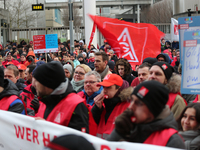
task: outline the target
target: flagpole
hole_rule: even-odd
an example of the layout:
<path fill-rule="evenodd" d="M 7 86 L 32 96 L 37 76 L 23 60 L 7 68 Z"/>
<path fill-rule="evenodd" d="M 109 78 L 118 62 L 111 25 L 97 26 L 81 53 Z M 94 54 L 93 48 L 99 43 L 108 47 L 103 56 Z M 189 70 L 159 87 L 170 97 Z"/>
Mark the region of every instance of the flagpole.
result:
<path fill-rule="evenodd" d="M 140 5 L 138 3 L 137 8 L 137 23 L 140 23 Z"/>
<path fill-rule="evenodd" d="M 73 2 L 70 0 L 68 1 L 69 9 L 69 19 L 70 33 L 70 52 L 73 53 L 74 49 L 74 43 L 73 28 Z"/>

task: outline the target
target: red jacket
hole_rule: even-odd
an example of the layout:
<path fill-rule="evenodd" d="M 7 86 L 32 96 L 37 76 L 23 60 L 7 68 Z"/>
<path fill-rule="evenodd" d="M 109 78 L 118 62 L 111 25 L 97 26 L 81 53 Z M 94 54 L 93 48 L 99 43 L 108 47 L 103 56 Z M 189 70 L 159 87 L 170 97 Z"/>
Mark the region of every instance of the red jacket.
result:
<path fill-rule="evenodd" d="M 105 139 L 110 133 L 111 135 L 111 133 L 115 127 L 115 121 L 116 117 L 120 115 L 125 109 L 127 109 L 130 104 L 130 103 L 126 101 L 127 102 L 122 102 L 116 105 L 112 112 L 111 113 L 105 125 L 105 119 L 106 109 L 103 110 L 100 121 L 98 126 L 97 133 L 97 137 L 99 137 Z"/>
<path fill-rule="evenodd" d="M 26 57 L 26 60 L 29 56 L 33 56 L 34 58 L 35 64 L 38 60 L 35 59 L 35 53 L 33 51 L 29 51 Z M 26 66 L 30 65 L 32 63 L 27 60 L 24 64 Z"/>
<path fill-rule="evenodd" d="M 16 60 L 13 59 L 9 62 L 12 62 L 15 66 L 19 64 L 20 63 Z M 2 64 L 6 69 L 6 66 L 9 61 L 6 60 L 2 62 Z"/>
<path fill-rule="evenodd" d="M 168 128 L 170 129 L 165 129 L 161 131 L 157 131 L 152 133 L 145 141 L 144 143 L 147 144 L 149 144 L 161 146 L 166 146 L 169 140 L 172 135 L 177 133 L 178 131 L 172 128 Z"/>
<path fill-rule="evenodd" d="M 84 100 L 80 98 L 77 94 L 73 93 L 71 93 L 61 100 L 53 109 L 49 115 L 46 120 L 60 125 L 68 126 L 69 123 L 71 119 L 73 113 L 75 109 L 78 104 L 84 102 Z M 43 103 L 42 102 L 39 108 L 38 113 L 37 112 L 36 117 L 44 117 L 44 113 L 46 109 L 46 105 Z"/>

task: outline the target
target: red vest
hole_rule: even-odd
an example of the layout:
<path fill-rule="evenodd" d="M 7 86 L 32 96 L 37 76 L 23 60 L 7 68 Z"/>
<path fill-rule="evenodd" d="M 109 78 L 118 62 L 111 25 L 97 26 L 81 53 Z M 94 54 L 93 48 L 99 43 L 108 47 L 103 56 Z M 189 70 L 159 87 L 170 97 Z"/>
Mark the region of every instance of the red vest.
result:
<path fill-rule="evenodd" d="M 169 96 L 167 104 L 169 107 L 171 109 L 175 101 L 176 96 L 178 95 L 182 96 L 178 93 L 171 93 L 170 91 Z M 183 99 L 186 105 L 187 105 L 187 101 L 186 103 L 185 99 Z"/>
<path fill-rule="evenodd" d="M 26 94 L 27 98 L 27 103 L 26 101 L 27 105 L 26 103 L 27 107 L 28 108 L 34 110 L 31 106 L 30 108 L 31 102 L 34 98 L 34 94 L 32 93 L 31 86 L 33 84 L 28 85 L 27 87 L 23 88 L 31 93 L 29 93 L 23 92 L 19 95 L 22 96 L 23 101 Z"/>
<path fill-rule="evenodd" d="M 60 125 L 68 126 L 69 123 L 71 119 L 71 117 L 76 107 L 79 103 L 84 102 L 84 99 L 80 98 L 81 97 L 74 93 L 72 93 L 68 95 L 59 102 L 50 113 L 47 118 L 46 120 Z M 39 111 L 38 109 L 37 117 L 44 117 L 44 113 L 46 109 L 46 106 L 43 102 L 40 106 Z"/>
<path fill-rule="evenodd" d="M 15 100 L 20 98 L 15 95 L 10 95 L 12 96 L 7 96 L 1 99 L 0 102 L 0 109 L 2 110 L 6 110 L 7 112 L 8 108 L 9 110 L 10 104 Z"/>
<path fill-rule="evenodd" d="M 99 137 L 105 139 L 110 133 L 111 135 L 111 133 L 115 127 L 115 121 L 116 117 L 120 115 L 125 109 L 127 109 L 130 104 L 129 102 L 124 102 L 117 104 L 111 113 L 105 125 L 105 118 L 106 110 L 104 109 L 102 113 L 100 121 L 98 126 L 97 133 L 97 137 Z"/>
<path fill-rule="evenodd" d="M 84 102 L 88 109 L 89 117 L 89 134 L 95 136 L 96 136 L 97 130 L 97 125 L 95 121 L 94 120 L 93 116 L 91 112 L 92 106 L 88 104 L 87 104 L 86 100 L 86 96 L 82 90 L 81 92 L 77 93 L 77 94 L 85 100 Z"/>
<path fill-rule="evenodd" d="M 163 130 L 154 132 L 146 139 L 144 143 L 147 144 L 149 144 L 161 146 L 166 146 L 169 140 L 172 135 L 178 132 L 178 131 L 172 128 L 167 128 L 169 129 L 165 129 Z"/>
<path fill-rule="evenodd" d="M 172 105 L 173 106 L 175 99 L 178 94 L 176 93 L 169 93 L 169 96 L 167 104 L 171 110 Z"/>
<path fill-rule="evenodd" d="M 193 102 L 191 103 L 197 103 L 198 101 L 198 95 L 197 95 Z"/>
<path fill-rule="evenodd" d="M 12 96 L 7 96 L 1 99 L 0 102 L 0 109 L 2 110 L 6 110 L 7 111 L 9 109 L 10 105 L 14 100 L 19 99 L 21 100 L 23 104 L 25 109 L 25 114 L 27 114 L 26 104 L 25 104 L 23 100 L 22 101 L 18 96 L 14 95 L 10 95 Z"/>

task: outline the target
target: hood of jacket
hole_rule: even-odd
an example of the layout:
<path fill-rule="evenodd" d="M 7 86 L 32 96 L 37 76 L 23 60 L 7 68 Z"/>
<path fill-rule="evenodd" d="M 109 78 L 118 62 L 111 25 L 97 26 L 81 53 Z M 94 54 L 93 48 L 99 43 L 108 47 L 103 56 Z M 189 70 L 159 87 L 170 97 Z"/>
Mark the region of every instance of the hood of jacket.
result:
<path fill-rule="evenodd" d="M 178 130 L 178 126 L 176 121 L 168 106 L 166 106 L 158 117 L 153 121 L 149 123 L 143 124 L 137 124 L 135 127 L 133 133 L 132 131 L 132 136 L 130 137 L 131 141 L 137 142 L 141 142 L 143 143 L 153 132 L 161 130 L 168 128 L 172 128 Z"/>
<path fill-rule="evenodd" d="M 29 56 L 33 56 L 35 59 L 35 53 L 33 51 L 29 51 L 26 57 L 27 59 L 28 57 Z"/>
<path fill-rule="evenodd" d="M 17 87 L 12 81 L 8 79 L 4 79 L 4 89 L 0 94 L 0 99 L 1 99 L 6 96 L 9 96 L 14 95 L 19 96 L 19 91 Z"/>
<path fill-rule="evenodd" d="M 173 73 L 172 77 L 171 77 L 166 85 L 168 88 L 170 93 L 176 93 L 180 92 L 181 84 L 181 76 L 177 74 Z"/>
<path fill-rule="evenodd" d="M 130 101 L 131 99 L 131 95 L 134 89 L 134 88 L 130 86 L 130 87 L 123 89 L 118 96 L 118 98 L 119 96 L 122 102 L 125 101 Z"/>

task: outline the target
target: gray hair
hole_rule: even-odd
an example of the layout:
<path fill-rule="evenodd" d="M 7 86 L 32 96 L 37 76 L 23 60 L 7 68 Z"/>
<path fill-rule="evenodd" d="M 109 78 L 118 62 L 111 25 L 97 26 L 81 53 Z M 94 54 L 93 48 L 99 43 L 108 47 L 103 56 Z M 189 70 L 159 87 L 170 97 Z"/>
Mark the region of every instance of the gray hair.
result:
<path fill-rule="evenodd" d="M 175 53 L 179 52 L 179 49 L 176 49 Z"/>
<path fill-rule="evenodd" d="M 111 48 L 111 50 L 108 51 L 111 52 L 114 54 L 114 52 Z"/>
<path fill-rule="evenodd" d="M 85 76 L 85 77 L 88 76 L 94 75 L 99 83 L 100 81 L 101 83 L 101 78 L 100 74 L 96 71 L 90 71 L 86 73 Z"/>

